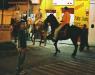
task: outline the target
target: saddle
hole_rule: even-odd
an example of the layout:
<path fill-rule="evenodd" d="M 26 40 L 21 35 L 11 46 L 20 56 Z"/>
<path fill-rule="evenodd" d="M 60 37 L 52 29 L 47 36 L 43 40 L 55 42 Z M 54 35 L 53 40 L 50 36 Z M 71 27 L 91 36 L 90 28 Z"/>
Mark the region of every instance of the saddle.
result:
<path fill-rule="evenodd" d="M 58 35 L 61 37 L 59 38 L 63 40 L 64 39 L 68 39 L 70 36 L 70 26 L 69 25 L 65 25 L 59 32 Z"/>

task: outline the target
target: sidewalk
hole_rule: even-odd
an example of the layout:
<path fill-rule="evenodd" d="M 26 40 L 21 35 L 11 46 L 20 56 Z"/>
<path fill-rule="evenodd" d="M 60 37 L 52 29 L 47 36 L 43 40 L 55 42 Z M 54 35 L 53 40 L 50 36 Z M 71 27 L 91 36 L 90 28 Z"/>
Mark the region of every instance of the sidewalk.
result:
<path fill-rule="evenodd" d="M 13 42 L 9 41 L 11 42 L 0 42 L 0 56 L 3 56 L 12 55 L 16 53 L 16 46 Z"/>

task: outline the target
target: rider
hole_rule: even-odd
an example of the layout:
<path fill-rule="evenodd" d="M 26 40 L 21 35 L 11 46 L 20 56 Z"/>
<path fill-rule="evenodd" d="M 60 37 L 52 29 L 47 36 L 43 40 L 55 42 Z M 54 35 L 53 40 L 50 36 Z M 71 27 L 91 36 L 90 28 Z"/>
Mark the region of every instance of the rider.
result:
<path fill-rule="evenodd" d="M 68 7 L 64 7 L 64 14 L 62 18 L 61 25 L 55 30 L 54 34 L 53 41 L 56 41 L 57 37 L 59 32 L 64 26 L 69 25 L 70 21 L 70 14 L 68 10 Z"/>
<path fill-rule="evenodd" d="M 42 20 L 42 14 L 40 10 L 42 9 L 38 9 L 38 12 L 35 17 L 35 24 L 39 24 Z"/>

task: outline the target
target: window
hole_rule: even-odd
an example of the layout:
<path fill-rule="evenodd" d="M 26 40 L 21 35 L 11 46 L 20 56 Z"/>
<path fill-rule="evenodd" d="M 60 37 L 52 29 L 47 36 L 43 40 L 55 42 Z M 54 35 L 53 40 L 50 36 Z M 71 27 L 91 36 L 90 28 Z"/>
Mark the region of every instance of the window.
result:
<path fill-rule="evenodd" d="M 40 0 L 31 0 L 32 2 L 32 4 L 40 4 Z"/>
<path fill-rule="evenodd" d="M 56 5 L 73 5 L 74 4 L 74 0 L 53 0 L 53 4 Z"/>

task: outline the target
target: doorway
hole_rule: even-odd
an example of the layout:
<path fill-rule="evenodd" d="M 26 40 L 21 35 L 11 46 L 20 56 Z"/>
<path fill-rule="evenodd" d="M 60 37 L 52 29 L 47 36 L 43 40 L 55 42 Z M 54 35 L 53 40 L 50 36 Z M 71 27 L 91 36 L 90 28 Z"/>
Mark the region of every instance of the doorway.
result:
<path fill-rule="evenodd" d="M 70 13 L 70 25 L 74 24 L 74 8 L 68 8 Z M 62 17 L 64 14 L 64 8 L 62 8 Z"/>
<path fill-rule="evenodd" d="M 95 8 L 95 1 L 91 1 L 90 4 L 89 19 L 89 37 L 88 35 L 89 39 L 89 44 L 93 46 L 95 46 L 95 9 L 92 8 Z"/>

